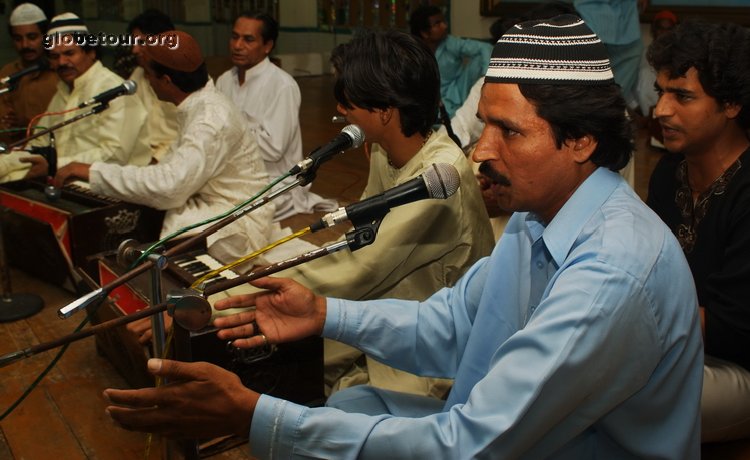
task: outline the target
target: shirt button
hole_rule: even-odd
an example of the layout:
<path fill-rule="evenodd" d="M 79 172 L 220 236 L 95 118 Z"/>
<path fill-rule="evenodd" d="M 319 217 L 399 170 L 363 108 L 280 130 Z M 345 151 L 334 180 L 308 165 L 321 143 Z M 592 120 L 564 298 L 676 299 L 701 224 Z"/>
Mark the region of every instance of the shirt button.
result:
<path fill-rule="evenodd" d="M 536 264 L 537 268 L 541 270 L 543 267 L 543 263 L 541 261 L 537 261 Z"/>

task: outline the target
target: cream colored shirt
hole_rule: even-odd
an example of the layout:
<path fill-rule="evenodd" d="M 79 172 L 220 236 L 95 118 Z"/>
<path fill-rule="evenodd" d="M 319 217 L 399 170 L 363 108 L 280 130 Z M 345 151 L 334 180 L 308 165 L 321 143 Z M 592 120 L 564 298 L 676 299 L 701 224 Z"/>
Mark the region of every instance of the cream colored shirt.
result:
<path fill-rule="evenodd" d="M 59 168 L 71 162 L 91 163 L 99 161 L 123 164 L 146 165 L 151 159 L 146 156 L 131 155 L 139 132 L 146 116 L 146 111 L 138 98 L 130 96 L 121 96 L 111 101 L 108 108 L 101 112 L 81 119 L 54 131 Z M 76 79 L 72 90 L 62 81 L 57 82 L 57 91 L 47 107 L 47 112 L 60 112 L 75 108 L 81 103 L 105 91 L 121 85 L 124 80 L 102 65 L 100 61 L 96 61 L 87 71 Z M 19 162 L 20 159 L 29 155 L 25 152 L 15 152 L 1 158 L 0 173 L 5 169 L 6 174 L 0 181 L 23 179 L 28 171 L 29 164 Z M 48 127 L 91 110 L 89 107 L 60 115 L 48 116 L 40 119 L 39 124 Z M 44 135 L 28 143 L 32 146 L 49 146 L 49 136 Z"/>
<path fill-rule="evenodd" d="M 353 253 L 344 250 L 282 272 L 278 276 L 291 277 L 321 295 L 357 300 L 392 298 L 423 300 L 445 286 L 452 286 L 475 261 L 490 254 L 495 243 L 486 210 L 470 165 L 463 153 L 447 135 L 435 132 L 420 151 L 402 168 L 396 169 L 389 165 L 384 151 L 376 144 L 372 149 L 369 178 L 362 199 L 375 195 L 418 176 L 432 163 L 452 164 L 460 174 L 460 189 L 446 200 L 428 199 L 393 208 L 383 220 L 374 243 Z M 450 380 L 421 378 L 408 373 L 395 370 L 367 357 L 365 368 L 348 369 L 363 353 L 338 342 L 326 341 L 327 384 L 335 389 L 361 383 L 368 383 L 378 387 L 438 397 L 442 397 L 450 385 Z"/>
<path fill-rule="evenodd" d="M 141 102 L 147 113 L 146 119 L 137 138 L 134 151 L 139 157 L 147 155 L 157 160 L 162 158 L 176 138 L 177 134 L 177 107 L 171 103 L 159 100 L 145 76 L 143 68 L 138 65 L 129 78 L 137 84 L 137 90 L 135 95 Z"/>

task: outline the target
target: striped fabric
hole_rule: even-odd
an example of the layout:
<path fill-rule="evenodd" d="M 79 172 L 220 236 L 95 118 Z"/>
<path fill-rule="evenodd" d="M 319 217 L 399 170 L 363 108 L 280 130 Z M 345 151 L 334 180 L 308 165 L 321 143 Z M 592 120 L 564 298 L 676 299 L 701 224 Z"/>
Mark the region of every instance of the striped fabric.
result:
<path fill-rule="evenodd" d="M 597 85 L 613 84 L 614 79 L 606 49 L 600 40 L 579 17 L 571 15 L 563 15 L 550 19 L 531 21 L 515 25 L 502 36 L 495 45 L 485 80 L 491 83 L 555 83 Z"/>
<path fill-rule="evenodd" d="M 64 35 L 76 33 L 85 34 L 90 33 L 85 24 L 78 16 L 73 13 L 67 12 L 53 17 L 49 25 L 49 29 L 47 35 L 52 36 L 57 34 Z"/>

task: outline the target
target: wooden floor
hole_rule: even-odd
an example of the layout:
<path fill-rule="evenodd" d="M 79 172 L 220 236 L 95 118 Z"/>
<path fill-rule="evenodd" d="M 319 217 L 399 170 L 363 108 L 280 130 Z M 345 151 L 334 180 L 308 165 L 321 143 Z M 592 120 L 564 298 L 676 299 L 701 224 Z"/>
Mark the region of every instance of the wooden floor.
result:
<path fill-rule="evenodd" d="M 125 388 L 126 383 L 105 358 L 98 355 L 93 339 L 85 339 L 72 344 L 51 372 L 16 410 L 0 422 L 0 460 L 97 459 L 143 459 L 147 443 L 144 435 L 124 431 L 114 426 L 105 415 L 102 391 L 107 387 Z M 11 270 L 14 292 L 34 292 L 44 299 L 46 305 L 42 312 L 28 319 L 0 324 L 0 356 L 70 334 L 83 316 L 75 316 L 67 320 L 59 320 L 56 311 L 74 298 L 69 292 L 36 280 L 17 270 Z M 299 79 L 303 102 L 300 116 L 302 127 L 304 148 L 307 152 L 333 138 L 343 126 L 330 124 L 331 115 L 336 114 L 331 77 L 307 77 Z M 338 198 L 341 203 L 356 201 L 364 186 L 367 176 L 367 165 L 362 148 L 342 154 L 322 166 L 311 188 L 324 196 Z M 22 360 L 0 369 L 0 413 L 5 412 L 51 361 L 56 351 L 50 351 Z M 661 154 L 647 147 L 641 134 L 636 159 L 636 190 L 644 198 L 650 172 Z M 249 459 L 245 445 L 211 457 L 219 459 Z M 703 457 L 721 459 L 746 458 L 729 446 Z M 289 222 L 294 229 L 301 228 L 313 220 L 315 216 L 301 216 Z M 317 243 L 332 239 L 337 235 L 320 233 L 312 236 Z M 160 458 L 159 448 L 154 444 L 149 459 Z"/>

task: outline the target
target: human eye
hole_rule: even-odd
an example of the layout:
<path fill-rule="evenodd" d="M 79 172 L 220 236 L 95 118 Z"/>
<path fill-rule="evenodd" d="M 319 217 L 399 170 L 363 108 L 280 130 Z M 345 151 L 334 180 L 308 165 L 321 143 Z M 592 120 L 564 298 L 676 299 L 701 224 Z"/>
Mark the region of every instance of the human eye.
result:
<path fill-rule="evenodd" d="M 516 136 L 520 134 L 520 133 L 511 127 L 507 126 L 508 125 L 504 125 L 500 127 L 502 128 L 501 129 L 504 137 L 509 138 L 515 137 Z"/>

